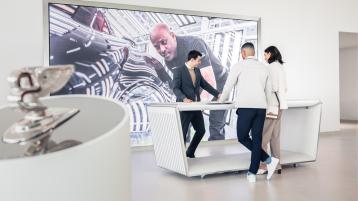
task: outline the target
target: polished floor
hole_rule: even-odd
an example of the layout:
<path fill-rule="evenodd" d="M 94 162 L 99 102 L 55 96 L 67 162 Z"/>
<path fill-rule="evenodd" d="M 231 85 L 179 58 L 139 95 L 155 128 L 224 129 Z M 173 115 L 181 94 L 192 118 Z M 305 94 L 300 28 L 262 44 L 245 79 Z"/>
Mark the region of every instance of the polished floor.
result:
<path fill-rule="evenodd" d="M 199 177 L 189 178 L 168 171 L 160 168 L 155 165 L 155 159 L 152 151 L 137 151 L 133 153 L 132 162 L 133 169 L 132 182 L 132 201 L 244 201 L 248 200 L 271 201 L 358 201 L 358 124 L 354 123 L 342 123 L 340 132 L 324 133 L 320 135 L 319 147 L 317 161 L 315 162 L 300 164 L 295 168 L 288 166 L 284 167 L 281 175 L 274 175 L 271 181 L 266 181 L 264 176 L 257 176 L 257 183 L 247 183 L 245 172 L 240 172 L 212 175 L 206 176 L 203 180 Z M 202 146 L 198 152 L 205 153 L 205 146 Z"/>

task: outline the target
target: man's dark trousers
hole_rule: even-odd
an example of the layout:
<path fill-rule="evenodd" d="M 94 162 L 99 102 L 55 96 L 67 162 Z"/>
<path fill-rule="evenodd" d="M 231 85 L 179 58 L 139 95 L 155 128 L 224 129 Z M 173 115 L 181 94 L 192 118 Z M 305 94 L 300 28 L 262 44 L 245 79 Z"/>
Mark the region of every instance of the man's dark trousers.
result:
<path fill-rule="evenodd" d="M 184 142 L 186 141 L 186 136 L 189 126 L 190 122 L 191 123 L 195 131 L 196 131 L 190 144 L 188 148 L 187 149 L 186 153 L 188 157 L 194 157 L 194 154 L 196 149 L 204 135 L 206 131 L 205 132 L 205 128 L 204 121 L 202 111 L 182 111 L 184 112 L 180 112 L 181 121 L 183 134 Z"/>
<path fill-rule="evenodd" d="M 238 141 L 251 151 L 251 162 L 249 172 L 256 174 L 259 167 L 260 161 L 264 162 L 269 156 L 261 147 L 262 139 L 262 133 L 265 119 L 266 115 L 266 109 L 248 108 L 239 108 L 236 112 L 238 116 L 237 119 L 237 133 Z M 249 133 L 251 129 L 251 139 Z"/>

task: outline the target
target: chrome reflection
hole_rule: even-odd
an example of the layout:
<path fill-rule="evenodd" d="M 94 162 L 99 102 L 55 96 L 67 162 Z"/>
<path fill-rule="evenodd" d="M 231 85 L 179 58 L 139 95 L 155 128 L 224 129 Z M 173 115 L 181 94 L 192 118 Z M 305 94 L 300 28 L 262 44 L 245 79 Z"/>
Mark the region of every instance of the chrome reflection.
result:
<path fill-rule="evenodd" d="M 63 149 L 79 144 L 80 142 L 70 140 L 56 144 L 55 142 L 50 140 L 51 136 L 56 128 L 57 128 L 79 113 L 79 109 L 73 108 L 49 108 L 40 102 L 40 98 L 46 96 L 59 90 L 67 83 L 74 71 L 74 65 L 59 65 L 61 66 L 45 67 L 26 67 L 12 72 L 8 78 L 8 81 L 10 85 L 10 95 L 7 97 L 15 111 L 25 113 L 24 117 L 11 125 L 4 133 L 2 139 L 3 142 L 9 144 L 14 144 L 27 145 L 28 148 L 24 155 L 35 155 L 46 152 L 50 152 L 64 148 Z"/>

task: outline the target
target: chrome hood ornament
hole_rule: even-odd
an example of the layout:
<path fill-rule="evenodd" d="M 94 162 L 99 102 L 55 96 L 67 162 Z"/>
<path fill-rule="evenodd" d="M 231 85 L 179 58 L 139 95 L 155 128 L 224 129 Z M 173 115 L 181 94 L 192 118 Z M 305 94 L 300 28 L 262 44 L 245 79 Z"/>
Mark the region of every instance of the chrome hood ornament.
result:
<path fill-rule="evenodd" d="M 8 78 L 11 89 L 8 99 L 15 110 L 25 113 L 24 117 L 16 122 L 7 129 L 4 134 L 2 139 L 4 143 L 17 144 L 25 145 L 30 143 L 32 146 L 30 155 L 34 154 L 41 151 L 45 148 L 48 141 L 51 135 L 56 128 L 67 121 L 79 112 L 79 109 L 69 108 L 49 108 L 41 103 L 40 98 L 46 96 L 59 90 L 67 83 L 74 71 L 74 65 L 60 65 L 62 66 L 42 67 L 26 67 L 12 72 Z"/>

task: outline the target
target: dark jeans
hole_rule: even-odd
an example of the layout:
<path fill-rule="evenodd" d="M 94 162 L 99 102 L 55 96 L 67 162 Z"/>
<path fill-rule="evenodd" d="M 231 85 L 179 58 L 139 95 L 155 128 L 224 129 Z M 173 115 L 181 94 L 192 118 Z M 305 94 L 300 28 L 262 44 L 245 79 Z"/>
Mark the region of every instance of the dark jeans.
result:
<path fill-rule="evenodd" d="M 181 121 L 184 138 L 184 143 L 186 140 L 186 136 L 188 129 L 190 123 L 191 123 L 195 131 L 196 131 L 190 144 L 186 152 L 187 156 L 194 156 L 195 151 L 206 131 L 205 130 L 203 115 L 201 111 L 182 111 L 184 112 L 180 112 Z"/>
<path fill-rule="evenodd" d="M 259 168 L 260 160 L 263 162 L 270 156 L 261 148 L 262 139 L 262 135 L 263 129 L 266 113 L 266 109 L 246 108 L 239 108 L 236 112 L 238 116 L 237 119 L 237 133 L 238 141 L 251 151 L 251 162 L 249 170 L 251 173 L 256 174 Z M 251 140 L 249 135 L 251 129 Z"/>

